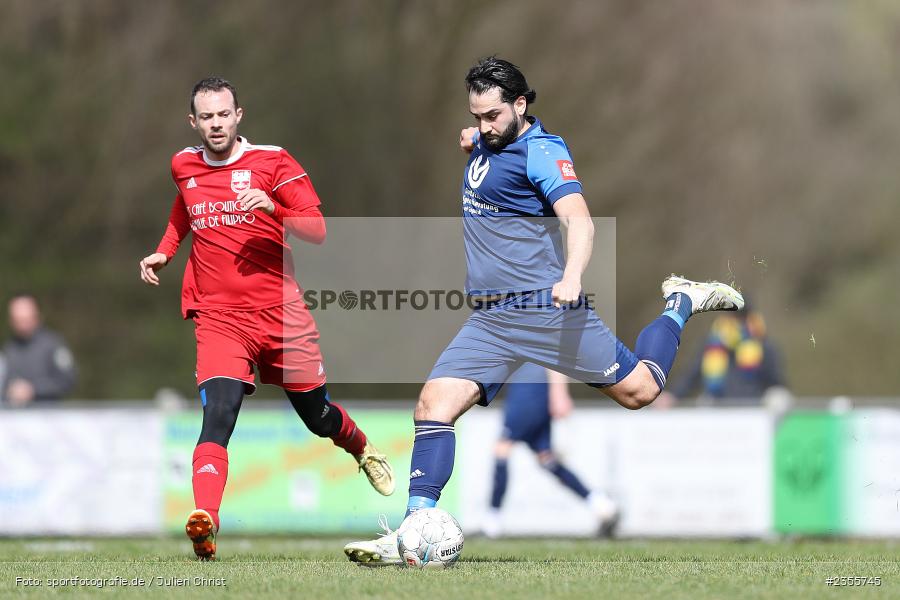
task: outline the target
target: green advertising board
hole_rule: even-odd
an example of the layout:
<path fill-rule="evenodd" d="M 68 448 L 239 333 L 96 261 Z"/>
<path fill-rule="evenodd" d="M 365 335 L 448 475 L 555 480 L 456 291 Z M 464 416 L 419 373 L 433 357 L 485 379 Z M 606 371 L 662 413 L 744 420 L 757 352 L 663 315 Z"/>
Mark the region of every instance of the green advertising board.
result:
<path fill-rule="evenodd" d="M 774 515 L 776 531 L 787 534 L 827 535 L 844 533 L 847 527 L 843 494 L 846 461 L 845 442 L 846 421 L 843 416 L 818 412 L 797 412 L 786 415 L 777 427 L 775 436 L 774 495 Z"/>
<path fill-rule="evenodd" d="M 373 490 L 353 459 L 329 440 L 311 435 L 292 409 L 281 410 L 243 410 L 229 445 L 229 466 L 228 481 L 220 512 L 222 530 L 249 533 L 340 533 L 355 532 L 376 534 L 379 514 L 386 514 L 394 528 L 404 512 L 413 437 L 413 423 L 410 411 L 358 409 L 350 411 L 358 425 L 378 448 L 387 455 L 395 470 L 396 492 L 385 498 Z M 173 532 L 183 532 L 185 518 L 194 507 L 191 483 L 191 459 L 200 429 L 200 413 L 174 413 L 166 418 L 164 452 L 164 521 L 166 529 Z M 451 512 L 456 511 L 458 494 L 455 476 L 442 494 L 441 506 Z"/>

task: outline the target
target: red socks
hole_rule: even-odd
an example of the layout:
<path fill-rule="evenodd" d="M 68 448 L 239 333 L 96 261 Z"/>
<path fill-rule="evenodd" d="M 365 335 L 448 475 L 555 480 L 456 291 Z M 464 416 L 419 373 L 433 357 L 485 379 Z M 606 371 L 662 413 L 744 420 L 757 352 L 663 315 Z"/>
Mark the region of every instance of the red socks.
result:
<path fill-rule="evenodd" d="M 358 455 L 363 453 L 367 440 L 365 434 L 358 428 L 353 420 L 343 408 L 339 404 L 331 402 L 331 406 L 337 409 L 340 413 L 342 417 L 342 423 L 339 432 L 331 438 L 334 444 L 352 455 Z"/>
<path fill-rule="evenodd" d="M 212 517 L 217 529 L 219 525 L 219 510 L 226 482 L 228 469 L 228 457 L 226 448 L 211 442 L 205 442 L 197 445 L 193 455 L 192 483 L 196 508 L 206 510 Z"/>

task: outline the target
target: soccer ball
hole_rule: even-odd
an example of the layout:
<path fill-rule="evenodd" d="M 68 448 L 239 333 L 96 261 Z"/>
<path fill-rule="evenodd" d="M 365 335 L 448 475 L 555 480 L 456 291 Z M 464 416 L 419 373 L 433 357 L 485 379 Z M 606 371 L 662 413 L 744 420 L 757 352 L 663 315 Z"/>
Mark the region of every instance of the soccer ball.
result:
<path fill-rule="evenodd" d="M 452 566 L 458 559 L 463 548 L 464 536 L 457 520 L 444 510 L 437 508 L 426 508 L 415 511 L 406 518 L 397 530 L 399 552 L 406 566 L 423 569 L 442 569 Z"/>

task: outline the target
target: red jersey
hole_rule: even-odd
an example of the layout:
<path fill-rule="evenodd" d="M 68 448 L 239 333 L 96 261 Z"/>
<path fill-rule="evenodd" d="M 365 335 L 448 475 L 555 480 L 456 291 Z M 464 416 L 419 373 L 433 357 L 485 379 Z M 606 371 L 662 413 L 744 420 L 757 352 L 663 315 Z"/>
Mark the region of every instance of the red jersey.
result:
<path fill-rule="evenodd" d="M 188 233 L 193 232 L 192 250 L 185 269 L 182 292 L 182 312 L 187 319 L 192 311 L 203 309 L 255 310 L 268 308 L 301 299 L 301 292 L 294 276 L 293 261 L 284 223 L 286 217 L 306 217 L 321 220 L 320 201 L 304 169 L 283 149 L 277 146 L 253 145 L 240 136 L 238 153 L 223 161 L 210 160 L 202 146 L 184 148 L 173 157 L 171 165 L 172 175 L 179 192 L 173 205 L 168 226 L 157 250 L 171 259 Z M 243 211 L 236 199 L 238 193 L 251 188 L 259 189 L 267 193 L 275 203 L 275 211 L 269 216 L 259 210 Z M 320 231 L 324 238 L 324 220 Z"/>

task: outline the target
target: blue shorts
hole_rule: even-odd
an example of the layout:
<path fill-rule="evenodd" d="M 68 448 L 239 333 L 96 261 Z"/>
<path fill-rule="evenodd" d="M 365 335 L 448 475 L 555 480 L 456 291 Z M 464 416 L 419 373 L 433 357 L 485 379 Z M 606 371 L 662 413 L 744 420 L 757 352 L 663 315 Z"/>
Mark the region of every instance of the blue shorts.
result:
<path fill-rule="evenodd" d="M 504 416 L 502 438 L 507 440 L 526 443 L 535 453 L 551 450 L 551 424 L 552 420 L 549 409 L 549 390 L 544 369 L 531 364 L 526 364 L 511 376 L 505 387 Z M 543 383 L 537 382 L 543 379 Z"/>
<path fill-rule="evenodd" d="M 576 306 L 559 308 L 553 306 L 550 289 L 507 296 L 503 301 L 473 312 L 455 337 L 439 357 L 428 378 L 450 377 L 471 380 L 478 384 L 482 392 L 481 405 L 488 405 L 513 372 L 526 362 L 548 368 L 595 387 L 605 387 L 621 381 L 635 368 L 639 359 L 609 329 L 583 300 Z"/>

